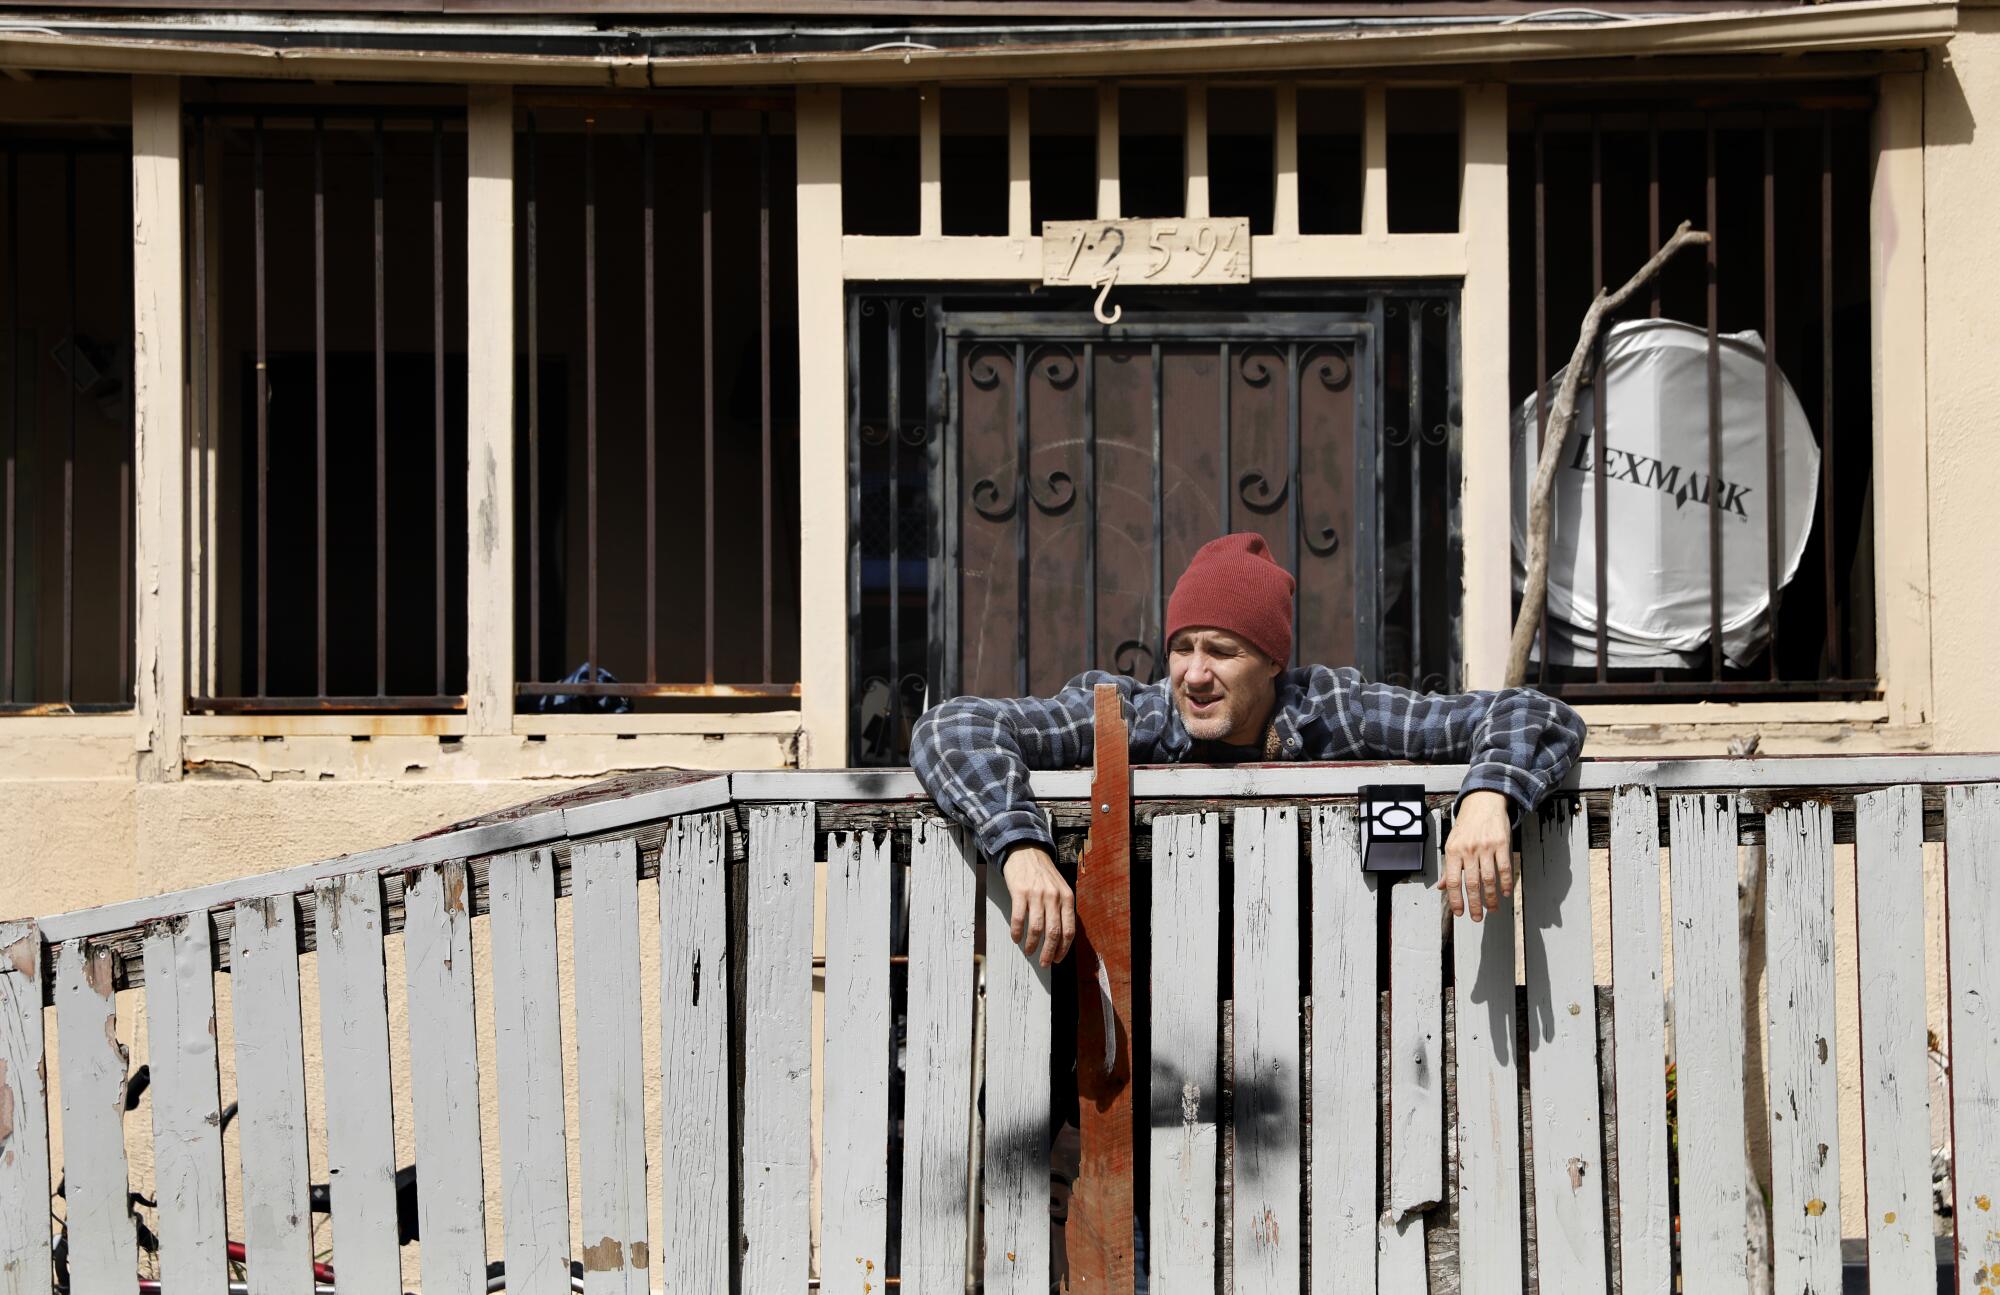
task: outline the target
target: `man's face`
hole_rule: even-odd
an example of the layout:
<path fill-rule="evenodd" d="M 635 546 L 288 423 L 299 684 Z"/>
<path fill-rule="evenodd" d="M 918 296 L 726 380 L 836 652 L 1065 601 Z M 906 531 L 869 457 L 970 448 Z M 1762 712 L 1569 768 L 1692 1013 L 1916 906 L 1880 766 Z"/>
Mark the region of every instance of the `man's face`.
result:
<path fill-rule="evenodd" d="M 1220 630 L 1195 628 L 1180 631 L 1169 646 L 1169 674 L 1173 697 L 1191 737 L 1246 746 L 1259 740 L 1275 700 L 1275 678 L 1282 668 L 1240 637 Z"/>

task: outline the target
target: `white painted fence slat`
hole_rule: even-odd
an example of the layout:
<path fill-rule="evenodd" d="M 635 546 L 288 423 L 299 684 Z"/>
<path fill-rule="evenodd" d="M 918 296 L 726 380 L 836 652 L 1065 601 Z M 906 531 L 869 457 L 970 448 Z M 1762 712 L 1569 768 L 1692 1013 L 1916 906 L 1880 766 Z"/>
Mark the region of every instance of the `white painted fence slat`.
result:
<path fill-rule="evenodd" d="M 1649 787 L 1627 786 L 1613 792 L 1610 821 L 1610 905 L 1612 978 L 1616 1007 L 1613 1016 L 1613 1054 L 1619 1170 L 1619 1229 L 1622 1290 L 1633 1292 L 1663 1292 L 1671 1288 L 1672 1256 L 1665 1071 L 1665 1004 L 1658 806 L 1655 794 Z"/>
<path fill-rule="evenodd" d="M 814 808 L 809 803 L 755 807 L 749 813 L 748 921 L 743 1158 L 744 1291 L 798 1290 L 806 1285 L 809 1256 L 811 948 L 814 901 Z"/>
<path fill-rule="evenodd" d="M 1861 993 L 1862 1099 L 1870 1284 L 1877 1291 L 1918 1291 L 1933 1284 L 1935 1259 L 1931 1219 L 1929 1065 L 1926 1038 L 1921 788 L 1909 785 L 1856 796 L 1857 944 Z"/>
<path fill-rule="evenodd" d="M 465 863 L 449 860 L 408 873 L 404 941 L 412 1072 L 422 1080 L 412 1085 L 423 1289 L 426 1295 L 475 1295 L 484 1291 L 486 1255 L 481 1147 L 480 1090 L 470 935 L 470 887 Z"/>
<path fill-rule="evenodd" d="M 1345 805 L 1314 805 L 1312 847 L 1312 1240 L 1310 1256 L 1313 1295 L 1364 1295 L 1375 1290 L 1376 1196 L 1381 1141 L 1376 1126 L 1381 1088 L 1377 1058 L 1382 1019 L 1375 994 L 1375 875 L 1361 871 L 1361 833 L 1353 808 Z"/>
<path fill-rule="evenodd" d="M 1526 972 L 1539 1274 L 1542 1288 L 1574 1295 L 1607 1289 L 1594 980 L 1594 962 L 1586 816 L 1575 803 L 1559 795 L 1523 819 L 1522 903 Z"/>
<path fill-rule="evenodd" d="M 157 923 L 148 928 L 142 945 L 149 1038 L 156 1212 L 161 1277 L 168 1290 L 222 1290 L 228 1282 L 225 1205 L 214 991 L 214 961 L 207 913 L 198 913 Z"/>
<path fill-rule="evenodd" d="M 1960 1295 L 1975 1295 L 1981 1286 L 1994 1287 L 1993 1274 L 2000 1273 L 2000 1221 L 1995 1221 L 1994 1202 L 2000 1195 L 2000 891 L 1992 883 L 2000 864 L 2000 784 L 1946 788 L 1946 872 L 1950 985 L 1953 1124 L 1953 1172 Z"/>
<path fill-rule="evenodd" d="M 1444 1195 L 1443 1094 L 1442 923 L 1440 893 L 1435 888 L 1439 873 L 1440 815 L 1428 814 L 1423 871 L 1403 879 L 1391 889 L 1390 980 L 1390 1175 L 1387 1213 L 1395 1222 L 1437 1204 Z"/>
<path fill-rule="evenodd" d="M 1774 808 L 1765 815 L 1768 876 L 1765 917 L 1771 1128 L 1774 1290 L 1836 1292 L 1841 1282 L 1834 949 L 1833 822 L 1829 804 L 1809 802 L 1795 807 Z"/>
<path fill-rule="evenodd" d="M 502 1158 L 505 1260 L 509 1291 L 530 1295 L 563 1295 L 572 1288 L 560 990 L 555 909 L 556 867 L 552 851 L 540 848 L 497 856 L 488 873 L 500 1143 Z"/>
<path fill-rule="evenodd" d="M 909 991 L 907 1030 L 902 1231 L 903 1281 L 912 1292 L 959 1292 L 965 1287 L 970 1124 L 970 1068 L 966 1063 L 972 1044 L 975 902 L 974 858 L 963 831 L 943 821 L 925 818 L 913 824 L 909 896 Z"/>
<path fill-rule="evenodd" d="M 1523 1289 L 1521 1172 L 1514 899 L 1504 898 L 1475 925 L 1468 916 L 1453 919 L 1456 1036 L 1459 1270 L 1460 1295 L 1519 1295 Z"/>
<path fill-rule="evenodd" d="M 1377 1222 L 1378 1258 L 1378 1287 L 1382 1295 L 1426 1295 L 1429 1290 L 1425 1239 L 1427 1219 L 1420 1213 L 1409 1215 L 1400 1222 L 1393 1221 L 1386 1211 Z"/>
<path fill-rule="evenodd" d="M 729 1045 L 726 874 L 727 819 L 722 814 L 699 814 L 673 819 L 663 840 L 660 874 L 662 981 L 663 1212 L 667 1235 L 660 1268 L 668 1290 L 713 1291 L 729 1289 L 731 1260 L 730 1203 Z"/>
<path fill-rule="evenodd" d="M 1993 1273 L 2000 1273 L 2000 1223 L 1994 1222 L 1994 1199 L 2000 1196 L 2000 890 L 1993 886 L 1994 869 L 2000 869 L 2000 785 L 1988 784 L 1944 789 L 1944 884 L 1952 1011 L 1952 1195 L 1958 1221 L 1958 1291 L 1963 1295 L 1994 1285 Z"/>
<path fill-rule="evenodd" d="M 985 1081 L 983 1178 L 985 1239 L 984 1288 L 990 1295 L 1046 1295 L 1050 1285 L 1049 1192 L 1050 1057 L 1053 1031 L 1050 972 L 1012 943 L 1010 928 L 1012 902 L 1001 866 L 986 869 L 985 958 Z"/>
<path fill-rule="evenodd" d="M 638 856 L 636 841 L 626 838 L 577 843 L 571 847 L 573 940 L 577 996 L 577 1055 L 583 1262 L 588 1295 L 645 1295 L 650 1267 L 646 1181 L 643 1036 L 639 973 Z"/>
<path fill-rule="evenodd" d="M 1254 1129 L 1256 1136 L 1238 1136 L 1234 1156 L 1234 1228 L 1235 1290 L 1279 1294 L 1300 1289 L 1301 1117 L 1300 986 L 1298 828 L 1295 808 L 1238 808 L 1233 817 L 1235 876 L 1233 927 L 1234 957 L 1234 1111 L 1237 1130 Z"/>
<path fill-rule="evenodd" d="M 51 1182 L 47 1110 L 43 1000 L 42 938 L 31 922 L 0 922 L 0 1097 L 11 1117 L 0 1130 L 0 1295 L 46 1295 L 52 1288 L 51 1230 L 49 1224 Z"/>
<path fill-rule="evenodd" d="M 240 901 L 234 907 L 230 966 L 239 1113 L 237 1123 L 242 1170 L 248 1281 L 251 1295 L 308 1295 L 313 1290 L 311 1216 L 307 1208 L 309 1171 L 295 899 L 287 895 Z"/>
<path fill-rule="evenodd" d="M 1745 1224 L 1745 1139 L 1743 1010 L 1738 905 L 1738 836 L 1736 804 L 1733 796 L 1674 796 L 1670 803 L 1670 861 L 1675 975 L 1674 1010 L 1677 1074 L 1682 1264 L 1687 1289 L 1729 1294 L 1748 1290 L 1748 1251 Z"/>
<path fill-rule="evenodd" d="M 845 833 L 834 836 L 829 847 L 823 1040 L 825 1061 L 822 1164 L 821 1289 L 832 1295 L 861 1295 L 883 1289 L 887 1241 L 887 1165 L 891 1031 L 890 992 L 892 850 L 888 834 Z"/>
<path fill-rule="evenodd" d="M 135 1235 L 127 1202 L 130 1181 L 123 1132 L 123 1102 L 128 1056 L 117 1034 L 113 954 L 107 949 L 90 947 L 86 940 L 71 940 L 59 946 L 56 967 L 56 996 L 61 1084 L 63 1155 L 72 1290 L 112 1291 L 133 1284 L 136 1267 Z"/>
<path fill-rule="evenodd" d="M 362 1290 L 395 1290 L 401 1281 L 396 1204 L 395 1138 L 391 1090 L 381 883 L 376 873 L 360 873 L 322 880 L 314 886 L 329 1180 L 331 1185 L 336 1269 L 341 1282 Z"/>
<path fill-rule="evenodd" d="M 1157 816 L 1152 825 L 1151 995 L 1151 1169 L 1148 1240 L 1150 1290 L 1157 1295 L 1213 1295 L 1216 1269 L 1216 1194 L 1219 1100 L 1218 1004 L 1221 994 L 1219 952 L 1220 880 L 1218 814 Z"/>

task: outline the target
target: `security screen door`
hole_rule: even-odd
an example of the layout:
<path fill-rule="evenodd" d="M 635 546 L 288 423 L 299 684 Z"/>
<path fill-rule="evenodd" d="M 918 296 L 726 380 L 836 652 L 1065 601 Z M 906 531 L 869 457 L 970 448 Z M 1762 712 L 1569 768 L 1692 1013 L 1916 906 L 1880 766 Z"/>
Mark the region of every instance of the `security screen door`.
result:
<path fill-rule="evenodd" d="M 1357 665 L 1369 676 L 1434 687 L 1456 685 L 1456 580 L 1456 491 L 1456 299 L 1378 295 L 1353 301 L 1355 309 L 1148 313 L 1100 327 L 1087 310 L 951 310 L 940 297 L 856 297 L 850 310 L 850 650 L 855 764 L 904 762 L 910 726 L 928 703 L 956 694 L 1043 695 L 1092 666 L 1153 680 L 1165 672 L 1162 620 L 1173 582 L 1200 545 L 1229 530 L 1258 532 L 1298 581 L 1294 661 Z"/>

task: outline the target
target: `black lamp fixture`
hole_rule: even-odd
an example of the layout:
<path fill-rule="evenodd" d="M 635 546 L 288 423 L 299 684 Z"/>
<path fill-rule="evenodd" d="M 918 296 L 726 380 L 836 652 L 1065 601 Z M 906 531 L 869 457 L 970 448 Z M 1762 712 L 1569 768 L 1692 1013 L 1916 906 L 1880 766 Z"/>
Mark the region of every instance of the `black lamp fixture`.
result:
<path fill-rule="evenodd" d="M 1421 872 L 1424 862 L 1427 825 L 1423 785 L 1419 784 L 1383 784 L 1360 787 L 1360 809 L 1364 827 L 1363 846 L 1363 871 L 1379 873 L 1406 874 Z"/>

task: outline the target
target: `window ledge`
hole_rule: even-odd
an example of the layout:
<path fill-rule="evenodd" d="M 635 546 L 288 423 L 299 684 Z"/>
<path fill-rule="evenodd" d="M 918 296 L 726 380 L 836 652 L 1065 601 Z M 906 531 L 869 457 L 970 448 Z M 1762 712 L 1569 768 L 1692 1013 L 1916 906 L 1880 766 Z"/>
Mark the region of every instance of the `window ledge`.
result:
<path fill-rule="evenodd" d="M 1574 708 L 1591 728 L 1606 727 L 1674 725 L 1723 725 L 1816 724 L 1877 725 L 1889 722 L 1888 701 L 1878 700 L 1815 702 L 1770 701 L 1766 702 L 1636 703 L 1581 703 Z"/>
<path fill-rule="evenodd" d="M 679 735 L 692 734 L 758 734 L 791 735 L 800 731 L 803 719 L 796 708 L 751 712 L 614 714 L 522 714 L 514 717 L 512 731 L 516 736 L 543 736 L 589 734 Z"/>

